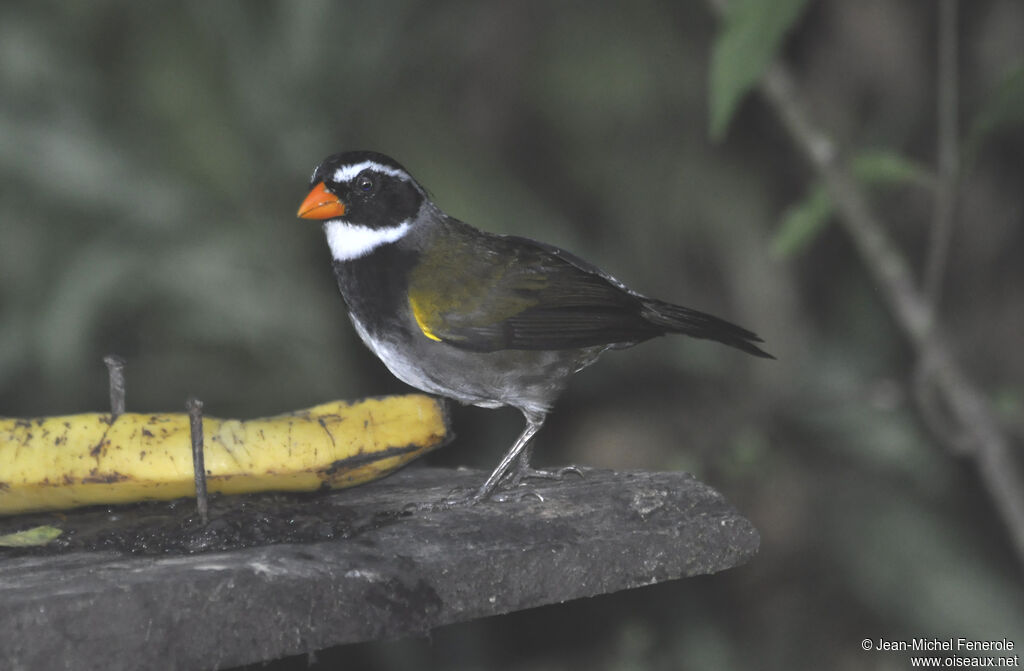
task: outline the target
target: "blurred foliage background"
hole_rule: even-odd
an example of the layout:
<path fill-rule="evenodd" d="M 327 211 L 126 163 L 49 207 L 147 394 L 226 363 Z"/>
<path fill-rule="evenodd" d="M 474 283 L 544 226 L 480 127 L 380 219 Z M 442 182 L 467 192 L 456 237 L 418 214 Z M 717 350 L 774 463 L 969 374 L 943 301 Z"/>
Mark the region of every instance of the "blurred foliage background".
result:
<path fill-rule="evenodd" d="M 345 647 L 318 654 L 322 669 L 345 662 L 375 669 L 734 668 L 908 668 L 907 655 L 861 651 L 862 638 L 956 637 L 1024 639 L 1024 582 L 1006 532 L 971 464 L 934 442 L 910 400 L 911 353 L 842 229 L 822 224 L 809 236 L 784 222 L 813 205 L 813 174 L 758 97 L 746 99 L 719 143 L 709 137 L 709 59 L 718 24 L 704 2 L 631 2 L 211 2 L 145 3 L 105 0 L 93 3 L 0 3 L 0 414 L 34 416 L 104 409 L 107 391 L 101 356 L 114 351 L 128 359 L 128 410 L 180 410 L 188 393 L 203 399 L 210 414 L 241 417 L 271 414 L 328 400 L 405 391 L 355 338 L 336 291 L 320 229 L 294 217 L 312 169 L 326 154 L 354 148 L 384 151 L 406 164 L 447 212 L 488 230 L 531 236 L 569 248 L 646 293 L 715 313 L 759 332 L 779 361 L 766 363 L 710 343 L 667 338 L 609 356 L 576 378 L 539 439 L 537 463 L 690 470 L 723 492 L 762 531 L 762 551 L 749 565 L 726 573 L 440 629 L 429 638 Z M 1023 4 L 1015 0 L 961 2 L 958 28 L 961 132 L 969 139 L 940 319 L 960 361 L 995 403 L 1018 448 L 1024 429 L 1024 189 Z M 930 171 L 935 164 L 935 1 L 808 1 L 781 48 L 821 124 L 851 154 L 880 147 Z M 456 443 L 428 461 L 491 468 L 521 427 L 515 411 L 455 409 Z M 935 196 L 921 178 L 870 191 L 893 236 L 920 267 Z"/>

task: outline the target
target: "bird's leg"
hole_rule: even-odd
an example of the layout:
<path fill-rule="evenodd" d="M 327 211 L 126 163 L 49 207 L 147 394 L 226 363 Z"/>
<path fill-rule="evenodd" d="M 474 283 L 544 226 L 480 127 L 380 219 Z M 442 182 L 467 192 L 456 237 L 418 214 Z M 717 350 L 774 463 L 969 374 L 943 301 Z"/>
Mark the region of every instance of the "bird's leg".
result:
<path fill-rule="evenodd" d="M 536 479 L 559 480 L 568 472 L 583 477 L 582 469 L 574 464 L 551 470 L 536 469 L 530 466 L 533 448 L 532 441 L 524 449 L 516 462 L 515 468 L 506 474 L 508 485 L 514 487 L 520 485 L 524 479 Z"/>
<path fill-rule="evenodd" d="M 523 411 L 526 422 L 526 426 L 513 445 L 508 451 L 491 474 L 475 494 L 469 498 L 468 503 L 475 503 L 489 498 L 505 477 L 516 458 L 521 458 L 530 441 L 543 424 L 547 413 L 538 413 Z"/>
<path fill-rule="evenodd" d="M 513 468 L 507 468 L 505 472 L 501 477 L 503 486 L 517 487 L 526 479 L 538 479 L 557 480 L 562 478 L 567 473 L 573 473 L 582 477 L 581 469 L 572 465 L 553 470 L 542 470 L 531 467 L 532 455 L 535 443 L 529 439 L 520 451 Z M 531 415 L 526 411 L 522 411 L 528 425 L 531 421 Z M 542 424 L 547 414 L 540 416 L 538 420 Z"/>

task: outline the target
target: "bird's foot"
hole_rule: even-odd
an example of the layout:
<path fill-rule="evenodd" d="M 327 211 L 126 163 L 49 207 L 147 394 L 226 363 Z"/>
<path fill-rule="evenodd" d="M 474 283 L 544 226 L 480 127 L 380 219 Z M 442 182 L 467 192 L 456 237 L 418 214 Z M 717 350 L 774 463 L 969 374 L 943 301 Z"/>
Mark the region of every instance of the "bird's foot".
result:
<path fill-rule="evenodd" d="M 491 501 L 501 503 L 524 501 L 531 498 L 541 502 L 545 501 L 544 497 L 536 490 L 519 486 L 508 487 L 503 484 L 491 490 L 482 487 L 471 494 L 462 498 L 453 499 L 449 501 L 449 505 L 475 505 L 482 502 Z"/>
<path fill-rule="evenodd" d="M 557 469 L 551 470 L 535 469 L 528 466 L 522 467 L 518 467 L 508 474 L 503 484 L 509 487 L 520 487 L 526 479 L 560 480 L 567 474 L 573 474 L 581 478 L 584 478 L 583 469 L 575 465 L 569 465 Z"/>
<path fill-rule="evenodd" d="M 444 500 L 411 504 L 405 509 L 420 512 L 438 512 L 461 506 L 471 506 L 487 501 L 491 501 L 503 503 L 521 501 L 531 498 L 541 502 L 545 500 L 541 494 L 532 489 L 522 488 L 518 485 L 507 486 L 503 483 L 500 487 L 491 488 L 481 487 L 468 493 L 464 493 L 465 490 L 451 490 Z M 552 476 L 558 477 L 557 473 L 551 473 Z"/>
<path fill-rule="evenodd" d="M 542 502 L 546 499 L 536 490 L 523 487 L 527 479 L 560 480 L 568 473 L 584 478 L 584 469 L 574 465 L 570 465 L 552 470 L 535 469 L 531 467 L 516 467 L 495 482 L 489 479 L 483 486 L 467 494 L 458 494 L 465 491 L 460 489 L 450 490 L 444 500 L 411 504 L 406 509 L 424 512 L 435 512 L 461 506 L 474 505 L 485 501 L 508 502 L 521 501 L 532 498 Z"/>

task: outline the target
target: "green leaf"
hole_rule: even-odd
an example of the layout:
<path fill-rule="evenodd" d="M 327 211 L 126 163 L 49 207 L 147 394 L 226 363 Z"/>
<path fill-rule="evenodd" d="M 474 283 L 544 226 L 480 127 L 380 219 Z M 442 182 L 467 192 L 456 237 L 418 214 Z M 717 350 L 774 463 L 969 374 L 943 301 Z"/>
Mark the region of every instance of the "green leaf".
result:
<path fill-rule="evenodd" d="M 0 547 L 27 547 L 44 545 L 57 538 L 62 534 L 62 530 L 53 526 L 46 525 L 35 527 L 25 530 L 0 536 Z"/>
<path fill-rule="evenodd" d="M 829 222 L 833 211 L 832 201 L 822 183 L 817 182 L 804 199 L 791 206 L 783 213 L 781 223 L 772 240 L 772 251 L 778 258 L 790 258 L 803 251 L 824 229 Z M 891 150 L 875 149 L 860 152 L 851 160 L 850 169 L 856 179 L 869 186 L 886 186 L 910 184 L 930 185 L 933 181 L 929 172 L 925 167 Z"/>
<path fill-rule="evenodd" d="M 804 250 L 818 235 L 829 221 L 833 210 L 832 201 L 821 183 L 815 185 L 804 199 L 788 208 L 783 214 L 781 223 L 772 240 L 772 253 L 780 258 L 789 258 Z"/>
<path fill-rule="evenodd" d="M 1024 124 L 1024 66 L 1020 66 L 1009 71 L 996 89 L 984 102 L 972 121 L 965 143 L 965 155 L 973 157 L 987 138 L 1003 130 Z"/>
<path fill-rule="evenodd" d="M 800 16 L 808 0 L 733 0 L 730 4 L 712 49 L 710 80 L 710 131 L 712 139 L 718 141 L 723 137 L 739 104 L 774 58 L 784 36 Z"/>
<path fill-rule="evenodd" d="M 884 149 L 873 149 L 859 152 L 853 159 L 851 165 L 851 171 L 857 179 L 867 184 L 876 185 L 896 185 L 909 183 L 926 185 L 932 182 L 929 170 L 920 164 L 904 157 L 896 152 Z"/>

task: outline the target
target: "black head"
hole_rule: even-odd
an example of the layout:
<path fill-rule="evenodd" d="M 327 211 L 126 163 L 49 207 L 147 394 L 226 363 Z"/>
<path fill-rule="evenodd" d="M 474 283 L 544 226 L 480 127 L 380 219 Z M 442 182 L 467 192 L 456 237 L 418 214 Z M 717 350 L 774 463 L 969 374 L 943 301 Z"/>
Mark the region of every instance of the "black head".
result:
<path fill-rule="evenodd" d="M 349 223 L 374 229 L 391 227 L 414 218 L 427 197 L 425 191 L 399 163 L 386 155 L 369 151 L 354 151 L 329 155 L 314 171 L 310 181 L 311 191 L 299 209 L 298 215 L 303 218 L 321 220 L 342 219 Z"/>

